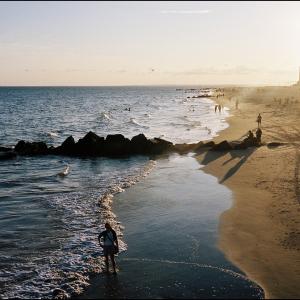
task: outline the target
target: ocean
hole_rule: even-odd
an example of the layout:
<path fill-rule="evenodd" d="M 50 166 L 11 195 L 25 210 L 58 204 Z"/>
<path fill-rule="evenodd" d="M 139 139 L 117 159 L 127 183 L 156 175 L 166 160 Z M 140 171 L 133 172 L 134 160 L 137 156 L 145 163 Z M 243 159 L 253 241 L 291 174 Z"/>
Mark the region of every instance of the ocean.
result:
<path fill-rule="evenodd" d="M 54 288 L 61 288 L 71 293 L 80 293 L 89 283 L 89 274 L 101 272 L 99 261 L 100 251 L 97 241 L 97 235 L 102 228 L 105 220 L 112 222 L 121 237 L 126 228 L 122 226 L 111 208 L 113 196 L 141 180 L 151 172 L 155 172 L 156 161 L 144 156 L 136 156 L 121 159 L 99 158 L 80 158 L 57 156 L 41 156 L 37 157 L 18 157 L 12 160 L 0 160 L 0 298 L 51 298 Z M 211 139 L 228 126 L 226 122 L 229 112 L 226 107 L 221 113 L 214 111 L 215 103 L 208 98 L 191 98 L 202 93 L 200 91 L 180 89 L 173 87 L 1 87 L 0 92 L 0 146 L 12 147 L 21 139 L 28 141 L 43 141 L 50 145 L 57 146 L 71 135 L 77 140 L 85 135 L 90 130 L 101 136 L 120 133 L 129 138 L 141 133 L 145 134 L 147 138 L 160 137 L 175 143 L 188 143 Z M 69 174 L 64 177 L 56 175 L 69 165 Z M 121 251 L 127 251 L 126 241 L 121 239 Z"/>

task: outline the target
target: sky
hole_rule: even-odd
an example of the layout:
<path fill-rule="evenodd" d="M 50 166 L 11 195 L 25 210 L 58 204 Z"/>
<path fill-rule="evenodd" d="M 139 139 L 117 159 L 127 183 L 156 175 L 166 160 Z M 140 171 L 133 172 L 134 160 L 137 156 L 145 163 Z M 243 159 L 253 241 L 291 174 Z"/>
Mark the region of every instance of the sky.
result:
<path fill-rule="evenodd" d="M 15 85 L 25 86 L 90 85 L 182 85 L 233 84 L 254 85 L 291 84 L 298 80 L 300 61 L 300 2 L 218 2 L 202 1 L 182 2 L 178 1 L 148 2 L 12 2 L 2 1 L 0 7 L 0 86 Z"/>

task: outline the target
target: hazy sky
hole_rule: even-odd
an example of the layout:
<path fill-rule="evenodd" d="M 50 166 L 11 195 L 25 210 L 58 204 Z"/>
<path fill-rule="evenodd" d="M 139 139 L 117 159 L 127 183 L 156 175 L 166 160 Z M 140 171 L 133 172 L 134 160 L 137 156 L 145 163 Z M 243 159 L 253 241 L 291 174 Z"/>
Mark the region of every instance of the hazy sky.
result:
<path fill-rule="evenodd" d="M 168 84 L 287 84 L 297 80 L 300 63 L 300 2 L 212 2 L 200 1 L 198 2 L 8 2 L 0 2 L 0 85 L 135 85 Z"/>

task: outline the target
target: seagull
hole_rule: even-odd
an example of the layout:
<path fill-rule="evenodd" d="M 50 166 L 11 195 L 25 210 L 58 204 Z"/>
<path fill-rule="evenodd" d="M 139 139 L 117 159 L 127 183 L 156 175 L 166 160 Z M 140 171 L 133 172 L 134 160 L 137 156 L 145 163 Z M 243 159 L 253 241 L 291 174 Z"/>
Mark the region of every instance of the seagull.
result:
<path fill-rule="evenodd" d="M 70 167 L 68 166 L 66 166 L 64 170 L 56 175 L 63 177 L 68 175 Z"/>

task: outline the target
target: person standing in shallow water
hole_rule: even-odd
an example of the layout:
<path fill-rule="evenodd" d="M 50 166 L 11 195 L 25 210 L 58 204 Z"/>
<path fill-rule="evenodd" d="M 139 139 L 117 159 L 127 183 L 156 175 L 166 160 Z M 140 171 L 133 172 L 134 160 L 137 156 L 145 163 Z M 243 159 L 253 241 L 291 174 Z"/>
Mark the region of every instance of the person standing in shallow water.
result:
<path fill-rule="evenodd" d="M 114 231 L 109 223 L 105 223 L 105 228 L 107 229 L 103 231 L 99 234 L 98 238 L 99 244 L 103 249 L 104 254 L 105 258 L 106 271 L 108 272 L 109 270 L 109 261 L 108 256 L 110 256 L 113 268 L 113 274 L 116 274 L 116 265 L 114 255 L 119 252 L 119 250 L 118 239 L 115 231 Z M 103 243 L 101 242 L 101 238 L 103 239 Z"/>
<path fill-rule="evenodd" d="M 260 128 L 261 124 L 262 116 L 261 118 L 260 112 L 257 118 L 258 128 Z"/>

